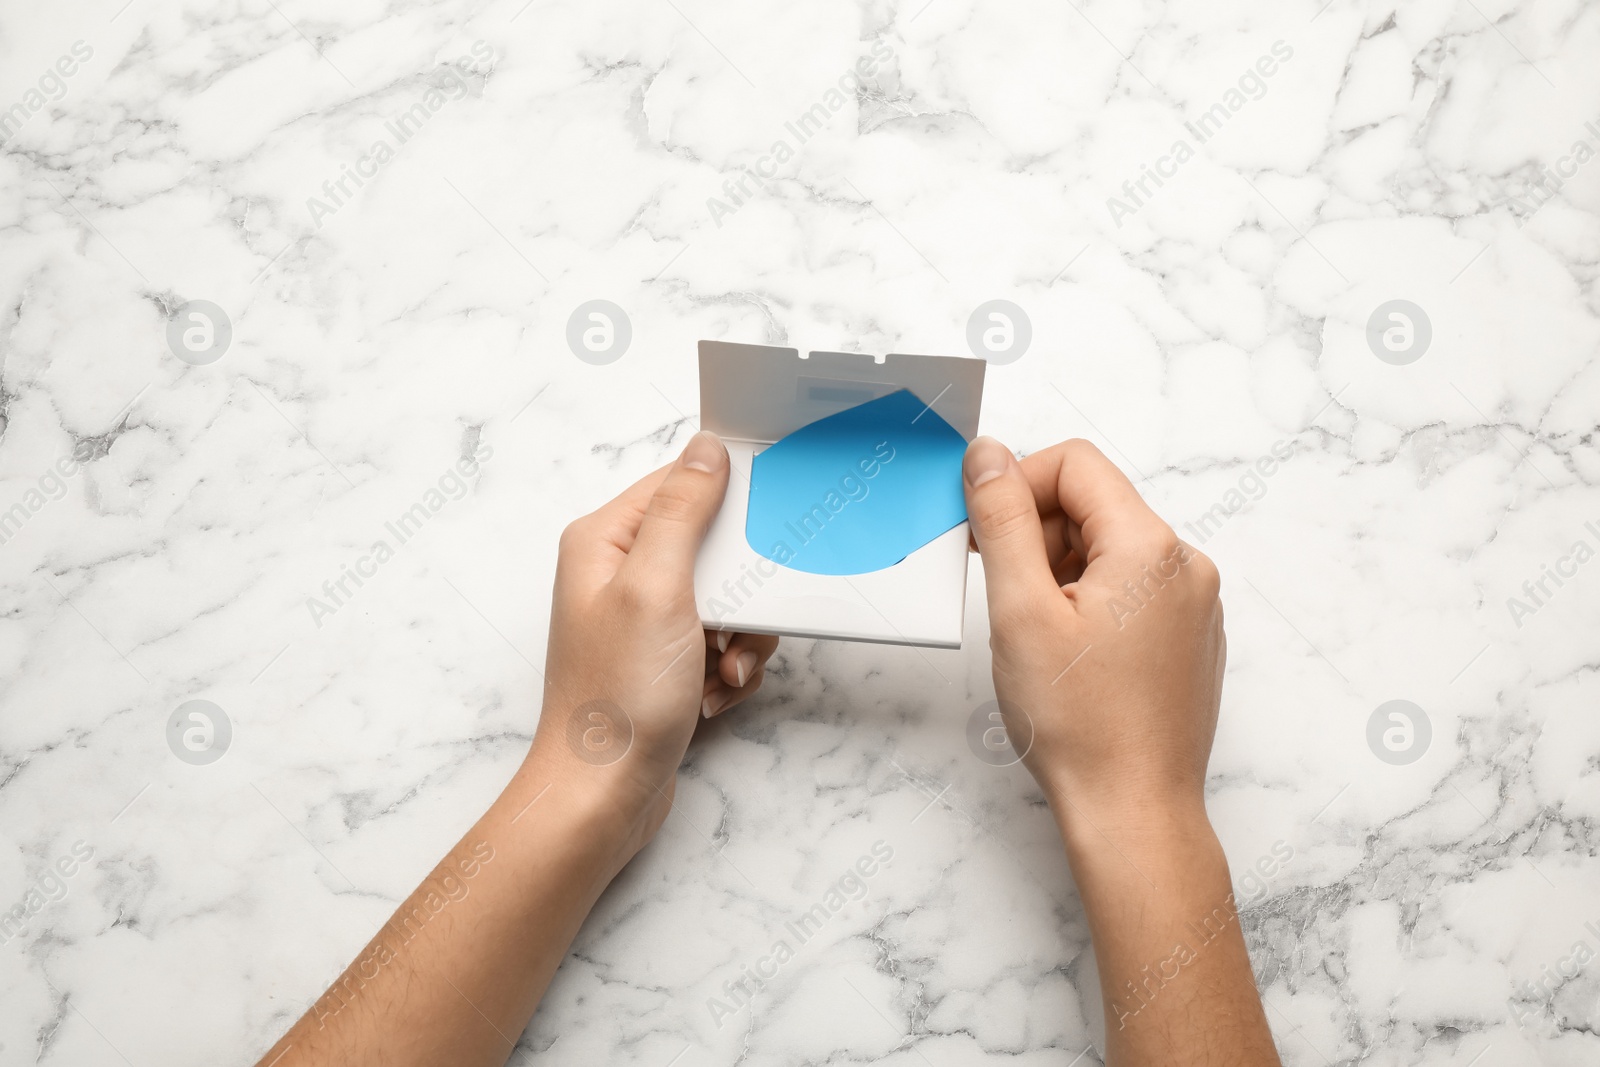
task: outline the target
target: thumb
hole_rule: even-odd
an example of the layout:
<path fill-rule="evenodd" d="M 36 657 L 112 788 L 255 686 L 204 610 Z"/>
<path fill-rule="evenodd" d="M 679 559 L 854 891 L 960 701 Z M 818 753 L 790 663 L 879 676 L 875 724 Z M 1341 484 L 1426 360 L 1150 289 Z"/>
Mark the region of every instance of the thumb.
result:
<path fill-rule="evenodd" d="M 963 478 L 969 519 L 977 548 L 984 562 L 990 618 L 1004 617 L 1059 591 L 1050 569 L 1041 522 L 1029 482 L 1009 448 L 987 436 L 976 438 L 968 448 L 963 463 Z"/>
<path fill-rule="evenodd" d="M 695 435 L 650 498 L 636 538 L 628 554 L 628 567 L 640 568 L 655 578 L 686 585 L 692 581 L 695 557 L 709 525 L 722 504 L 729 479 L 729 455 L 718 437 L 706 430 Z"/>

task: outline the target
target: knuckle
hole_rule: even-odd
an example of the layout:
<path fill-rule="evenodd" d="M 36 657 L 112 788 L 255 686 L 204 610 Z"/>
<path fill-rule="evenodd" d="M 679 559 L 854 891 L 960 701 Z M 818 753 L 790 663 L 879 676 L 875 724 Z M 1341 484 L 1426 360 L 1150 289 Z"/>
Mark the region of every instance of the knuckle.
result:
<path fill-rule="evenodd" d="M 1070 438 L 1062 443 L 1061 447 L 1064 459 L 1070 461 L 1078 461 L 1103 458 L 1103 453 L 1091 442 L 1082 438 Z"/>
<path fill-rule="evenodd" d="M 1152 565 L 1174 559 L 1180 553 L 1180 542 L 1174 531 L 1167 524 L 1157 521 L 1140 530 L 1131 540 L 1129 547 L 1139 561 Z"/>
<path fill-rule="evenodd" d="M 997 632 L 1013 639 L 1019 636 L 1039 633 L 1049 628 L 1053 622 L 1049 602 L 1040 596 L 1029 593 L 1018 593 L 999 597 L 992 607 L 992 625 Z"/>
<path fill-rule="evenodd" d="M 1188 548 L 1189 560 L 1188 567 L 1203 593 L 1210 599 L 1219 596 L 1221 584 L 1220 570 L 1211 558 L 1192 548 Z"/>
<path fill-rule="evenodd" d="M 623 568 L 611 582 L 611 593 L 625 618 L 651 615 L 660 607 L 664 598 L 654 582 L 630 568 Z"/>
<path fill-rule="evenodd" d="M 654 518 L 672 523 L 688 523 L 693 521 L 698 511 L 698 497 L 693 488 L 669 479 L 656 490 L 649 506 L 649 512 Z"/>
<path fill-rule="evenodd" d="M 1159 558 L 1163 560 L 1180 556 L 1183 549 L 1182 543 L 1170 526 L 1164 523 L 1159 523 L 1157 528 L 1152 535 L 1153 546 Z"/>
<path fill-rule="evenodd" d="M 1032 501 L 1026 501 L 1013 494 L 982 502 L 977 509 L 977 522 L 986 537 L 992 539 L 1008 539 L 1026 530 L 1036 514 Z"/>
<path fill-rule="evenodd" d="M 1130 536 L 1114 549 L 1114 557 L 1123 569 L 1136 572 L 1143 568 L 1154 568 L 1167 556 L 1160 537 L 1143 532 Z"/>
<path fill-rule="evenodd" d="M 592 540 L 587 534 L 586 516 L 572 521 L 563 529 L 558 542 L 558 552 L 560 556 L 569 556 Z"/>

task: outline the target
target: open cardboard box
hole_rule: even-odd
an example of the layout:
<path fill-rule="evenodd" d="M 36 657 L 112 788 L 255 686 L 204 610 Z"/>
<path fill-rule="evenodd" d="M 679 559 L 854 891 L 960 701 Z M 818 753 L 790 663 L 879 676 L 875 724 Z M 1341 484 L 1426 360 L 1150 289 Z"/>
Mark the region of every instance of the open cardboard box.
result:
<path fill-rule="evenodd" d="M 695 593 L 702 623 L 707 629 L 954 648 L 961 646 L 967 571 L 968 524 L 964 521 L 887 568 L 853 575 L 824 575 L 790 569 L 755 551 L 745 538 L 753 456 L 803 426 L 902 389 L 909 390 L 969 441 L 976 435 L 986 361 L 962 357 L 891 354 L 880 358 L 865 354 L 814 351 L 803 357 L 796 349 L 701 340 L 699 346 L 702 428 L 716 433 L 727 446 L 733 468 L 726 498 L 705 539 L 695 569 Z"/>

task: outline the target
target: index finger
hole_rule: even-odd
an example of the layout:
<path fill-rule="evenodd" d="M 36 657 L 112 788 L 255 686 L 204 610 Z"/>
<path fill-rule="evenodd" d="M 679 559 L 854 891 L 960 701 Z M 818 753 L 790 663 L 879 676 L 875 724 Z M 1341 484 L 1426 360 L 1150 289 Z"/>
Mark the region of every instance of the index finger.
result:
<path fill-rule="evenodd" d="M 1088 562 L 1121 546 L 1141 545 L 1153 537 L 1171 532 L 1162 519 L 1149 507 L 1127 476 L 1094 445 L 1082 439 L 1071 439 L 1025 457 L 1020 461 L 1042 519 L 1061 513 L 1081 531 Z"/>
<path fill-rule="evenodd" d="M 651 498 L 672 467 L 670 463 L 647 474 L 616 497 L 569 524 L 563 543 L 563 553 L 581 557 L 573 561 L 586 573 L 595 567 L 602 578 L 608 578 L 633 548 Z"/>

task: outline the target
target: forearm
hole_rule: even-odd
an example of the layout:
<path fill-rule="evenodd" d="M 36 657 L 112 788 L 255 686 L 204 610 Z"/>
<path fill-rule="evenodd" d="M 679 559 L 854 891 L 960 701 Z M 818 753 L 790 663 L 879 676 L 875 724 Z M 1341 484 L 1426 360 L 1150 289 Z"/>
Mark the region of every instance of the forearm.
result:
<path fill-rule="evenodd" d="M 503 1065 L 595 900 L 631 854 L 630 833 L 597 795 L 530 758 L 501 796 L 395 913 L 345 972 L 261 1061 L 262 1065 L 330 1064 L 405 1067 L 428 1064 Z"/>
<path fill-rule="evenodd" d="M 703 709 L 724 710 L 756 691 L 778 639 L 744 634 L 710 634 L 700 625 L 693 589 L 694 564 L 701 540 L 723 500 L 730 470 L 727 452 L 714 434 L 697 433 L 677 461 L 646 476 L 604 507 L 571 523 L 562 533 L 545 664 L 546 684 L 534 741 L 524 765 L 499 799 L 380 931 L 335 984 L 261 1061 L 263 1067 L 327 1064 L 408 1067 L 445 1063 L 467 1067 L 504 1064 L 598 895 L 668 817 L 676 774 Z"/>
<path fill-rule="evenodd" d="M 1125 815 L 1115 806 L 1090 813 L 1063 801 L 1058 819 L 1086 910 L 1098 966 L 1105 1009 L 1108 1065 L 1160 1063 L 1180 1067 L 1277 1067 L 1279 1062 L 1255 985 L 1235 906 L 1225 856 L 1200 804 L 1171 814 L 1157 808 Z"/>

